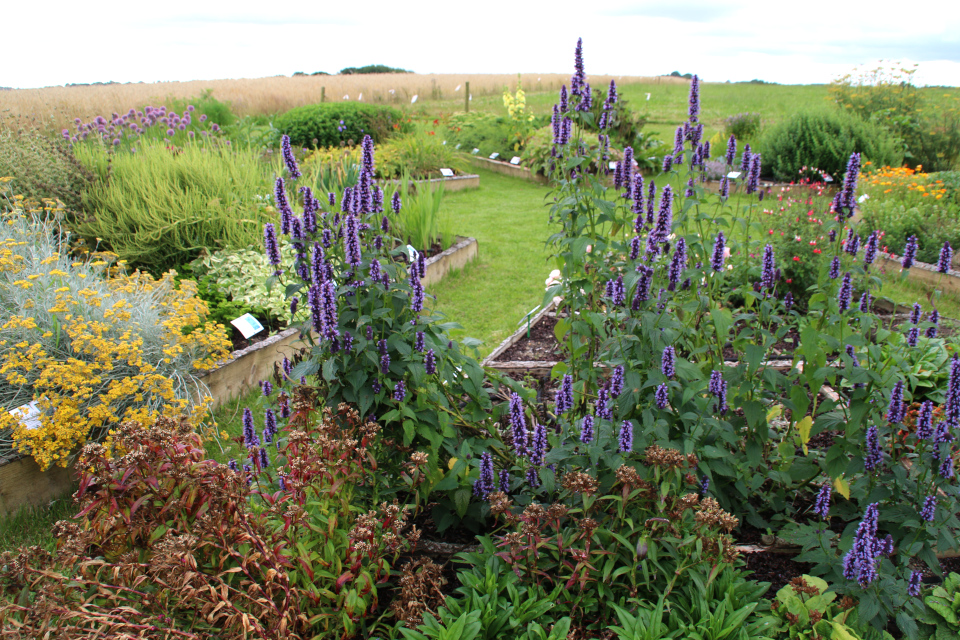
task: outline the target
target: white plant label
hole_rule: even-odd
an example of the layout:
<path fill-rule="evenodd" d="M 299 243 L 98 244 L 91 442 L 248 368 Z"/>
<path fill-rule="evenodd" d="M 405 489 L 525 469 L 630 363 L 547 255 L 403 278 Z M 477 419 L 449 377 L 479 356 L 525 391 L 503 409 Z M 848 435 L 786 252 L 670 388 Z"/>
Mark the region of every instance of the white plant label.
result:
<path fill-rule="evenodd" d="M 349 95 L 344 95 L 343 98 L 343 100 L 349 100 Z"/>
<path fill-rule="evenodd" d="M 461 87 L 461 86 L 459 83 L 455 89 L 455 92 L 459 91 Z"/>
<path fill-rule="evenodd" d="M 479 148 L 475 148 L 470 152 L 475 155 L 479 153 Z"/>
<path fill-rule="evenodd" d="M 29 403 L 16 408 L 9 412 L 11 416 L 18 420 L 26 429 L 37 429 L 41 427 L 40 417 L 41 412 L 35 400 Z"/>
<path fill-rule="evenodd" d="M 260 322 L 255 318 L 251 314 L 247 313 L 234 320 L 230 323 L 238 329 L 245 339 L 248 339 L 252 336 L 264 330 L 264 328 Z"/>
<path fill-rule="evenodd" d="M 461 147 L 461 143 L 458 143 L 455 147 L 455 149 L 459 150 Z"/>
<path fill-rule="evenodd" d="M 823 177 L 825 182 L 833 182 L 833 178 L 829 175 L 824 174 L 824 176 Z"/>
<path fill-rule="evenodd" d="M 730 179 L 735 179 L 739 178 L 742 173 L 743 172 L 736 171 L 732 171 L 728 173 L 726 177 Z"/>
<path fill-rule="evenodd" d="M 496 159 L 498 158 L 500 154 L 498 152 L 494 152 L 488 157 L 491 159 Z"/>
<path fill-rule="evenodd" d="M 411 263 L 416 260 L 417 260 L 419 256 L 419 252 L 410 245 L 408 244 L 405 248 L 406 252 Z"/>
<path fill-rule="evenodd" d="M 416 102 L 418 98 L 418 94 L 412 97 L 411 104 L 416 103 Z"/>
<path fill-rule="evenodd" d="M 443 142 L 442 140 L 442 145 L 444 145 L 444 147 L 447 143 L 447 142 L 445 139 Z"/>
<path fill-rule="evenodd" d="M 651 96 L 651 94 L 650 93 L 646 93 L 646 100 L 649 101 Z"/>
<path fill-rule="evenodd" d="M 358 101 L 362 101 L 363 93 L 362 95 L 362 91 L 358 96 Z"/>
<path fill-rule="evenodd" d="M 615 170 L 617 167 L 617 162 L 615 161 L 610 161 L 608 164 L 608 168 L 611 170 Z"/>
<path fill-rule="evenodd" d="M 440 168 L 440 170 L 441 174 L 445 177 L 453 177 L 454 173 L 452 169 L 446 168 Z"/>
<path fill-rule="evenodd" d="M 510 164 L 515 165 L 519 165 L 521 161 L 521 157 L 515 156 L 511 158 L 510 163 Z"/>

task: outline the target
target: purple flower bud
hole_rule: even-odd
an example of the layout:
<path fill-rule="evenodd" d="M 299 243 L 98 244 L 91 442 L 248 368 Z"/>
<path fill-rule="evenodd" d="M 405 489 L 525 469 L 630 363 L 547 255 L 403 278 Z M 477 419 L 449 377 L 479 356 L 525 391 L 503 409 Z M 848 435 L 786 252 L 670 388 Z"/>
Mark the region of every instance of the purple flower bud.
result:
<path fill-rule="evenodd" d="M 425 351 L 424 336 L 424 331 L 418 331 L 416 332 L 414 348 L 417 352 L 422 353 Z"/>
<path fill-rule="evenodd" d="M 860 298 L 859 305 L 859 310 L 863 313 L 869 313 L 872 302 L 872 297 L 868 291 L 864 291 Z"/>
<path fill-rule="evenodd" d="M 624 386 L 624 376 L 625 370 L 623 366 L 619 365 L 613 369 L 612 376 L 611 374 L 610 388 L 611 398 L 617 398 L 622 394 Z"/>
<path fill-rule="evenodd" d="M 560 90 L 559 97 L 559 103 L 558 107 L 561 114 L 564 114 L 568 112 L 568 93 L 566 85 L 562 85 Z"/>
<path fill-rule="evenodd" d="M 633 426 L 632 422 L 628 420 L 624 420 L 621 425 L 618 440 L 618 452 L 623 453 L 628 453 L 632 451 L 633 443 Z"/>
<path fill-rule="evenodd" d="M 689 121 L 693 123 L 697 122 L 700 110 L 699 85 L 699 79 L 697 75 L 693 75 L 691 80 L 689 97 L 688 100 L 688 109 Z"/>
<path fill-rule="evenodd" d="M 597 399 L 595 405 L 595 413 L 598 418 L 603 419 L 612 420 L 613 418 L 612 408 L 610 406 L 609 390 L 605 387 L 598 390 Z"/>
<path fill-rule="evenodd" d="M 761 156 L 759 153 L 751 155 L 746 189 L 746 193 L 749 194 L 755 193 L 759 188 L 759 183 L 761 171 Z"/>
<path fill-rule="evenodd" d="M 270 466 L 270 461 L 267 453 L 266 448 L 260 448 L 259 451 L 259 458 L 260 468 L 264 469 Z"/>
<path fill-rule="evenodd" d="M 918 440 L 926 440 L 931 438 L 933 434 L 932 427 L 933 403 L 928 400 L 922 404 L 917 416 L 916 425 L 916 436 Z"/>
<path fill-rule="evenodd" d="M 859 235 L 855 233 L 853 229 L 851 228 L 848 233 L 847 238 L 844 243 L 844 250 L 851 255 L 856 256 L 859 250 L 860 244 L 860 239 Z"/>
<path fill-rule="evenodd" d="M 235 472 L 239 472 L 239 468 L 237 463 L 235 459 L 231 459 L 228 463 L 228 468 Z"/>
<path fill-rule="evenodd" d="M 607 282 L 605 294 L 609 298 L 614 306 L 624 306 L 626 299 L 624 288 L 623 276 L 619 274 L 616 279 L 611 280 Z"/>
<path fill-rule="evenodd" d="M 869 265 L 873 263 L 876 257 L 878 241 L 878 235 L 876 231 L 873 231 L 867 240 L 864 249 L 864 268 L 867 269 Z"/>
<path fill-rule="evenodd" d="M 654 271 L 642 264 L 639 264 L 636 271 L 640 273 L 640 277 L 637 283 L 631 307 L 632 311 L 638 311 L 642 302 L 649 300 L 650 288 Z"/>
<path fill-rule="evenodd" d="M 395 386 L 393 394 L 393 399 L 398 402 L 401 402 L 405 399 L 406 393 L 405 385 L 403 380 L 399 380 Z"/>
<path fill-rule="evenodd" d="M 751 164 L 752 153 L 750 145 L 747 143 L 744 147 L 744 149 L 741 161 L 741 173 L 748 174 L 750 170 Z"/>
<path fill-rule="evenodd" d="M 710 484 L 710 481 L 708 477 L 704 475 L 701 479 L 699 490 L 699 494 L 702 496 L 706 496 L 708 492 Z"/>
<path fill-rule="evenodd" d="M 761 283 L 761 288 L 768 291 L 773 289 L 775 285 L 775 270 L 776 268 L 773 247 L 768 243 L 764 249 L 762 260 Z"/>
<path fill-rule="evenodd" d="M 428 375 L 432 375 L 436 373 L 436 357 L 433 349 L 429 349 L 426 353 L 424 363 L 426 372 Z"/>
<path fill-rule="evenodd" d="M 721 198 L 725 200 L 729 198 L 729 194 L 730 186 L 729 179 L 726 175 L 721 178 L 720 185 L 720 189 L 719 194 Z"/>
<path fill-rule="evenodd" d="M 547 427 L 543 424 L 535 423 L 533 431 L 532 444 L 531 443 L 529 458 L 531 465 L 541 466 L 544 462 L 547 451 L 548 443 L 548 438 Z"/>
<path fill-rule="evenodd" d="M 789 290 L 784 297 L 784 302 L 785 309 L 788 313 L 792 307 L 794 303 L 794 299 L 792 294 Z"/>
<path fill-rule="evenodd" d="M 268 397 L 272 393 L 273 387 L 269 380 L 261 380 L 260 384 L 262 391 L 263 396 Z"/>
<path fill-rule="evenodd" d="M 668 272 L 668 278 L 669 282 L 668 289 L 673 292 L 679 283 L 680 277 L 686 267 L 687 258 L 685 238 L 679 237 L 676 243 L 669 267 Z"/>
<path fill-rule="evenodd" d="M 908 330 L 907 335 L 907 342 L 908 346 L 912 347 L 916 347 L 917 345 L 920 332 L 918 327 L 913 327 Z"/>
<path fill-rule="evenodd" d="M 672 167 L 673 163 L 673 156 L 669 155 L 664 157 L 662 165 L 662 172 L 666 173 L 670 171 Z"/>
<path fill-rule="evenodd" d="M 509 420 L 511 427 L 511 437 L 512 445 L 517 456 L 522 457 L 526 456 L 528 453 L 527 445 L 528 437 L 526 418 L 523 408 L 522 400 L 518 394 L 512 393 L 509 403 Z"/>
<path fill-rule="evenodd" d="M 257 436 L 254 424 L 252 411 L 248 408 L 244 408 L 242 420 L 244 444 L 246 448 L 251 448 L 259 446 L 259 437 Z"/>
<path fill-rule="evenodd" d="M 526 473 L 526 479 L 530 487 L 534 489 L 538 488 L 541 484 L 539 473 L 538 469 L 534 467 L 529 467 Z"/>
<path fill-rule="evenodd" d="M 941 465 L 939 469 L 939 474 L 941 478 L 946 479 L 952 479 L 954 475 L 954 470 L 953 459 L 951 456 L 947 456 Z"/>
<path fill-rule="evenodd" d="M 918 248 L 916 235 L 911 235 L 907 240 L 902 258 L 902 269 L 908 269 L 913 266 L 916 256 Z"/>

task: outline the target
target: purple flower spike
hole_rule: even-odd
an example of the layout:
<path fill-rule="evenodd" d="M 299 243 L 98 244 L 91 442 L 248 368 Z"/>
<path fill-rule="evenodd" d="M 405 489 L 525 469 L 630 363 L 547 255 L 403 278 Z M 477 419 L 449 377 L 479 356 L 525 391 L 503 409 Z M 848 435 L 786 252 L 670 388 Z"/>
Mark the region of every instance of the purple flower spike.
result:
<path fill-rule="evenodd" d="M 480 470 L 480 478 L 474 483 L 474 495 L 484 500 L 488 498 L 489 494 L 495 491 L 495 476 L 492 456 L 489 452 L 485 452 L 481 455 Z"/>
<path fill-rule="evenodd" d="M 775 285 L 775 273 L 776 267 L 773 247 L 768 243 L 764 249 L 762 261 L 761 283 L 761 288 L 766 291 L 772 290 Z"/>
<path fill-rule="evenodd" d="M 395 386 L 393 394 L 393 399 L 398 402 L 401 402 L 405 399 L 406 393 L 405 385 L 402 379 Z"/>
<path fill-rule="evenodd" d="M 588 444 L 593 441 L 595 436 L 594 419 L 592 415 L 588 415 L 583 418 L 581 425 L 580 441 L 585 444 Z"/>
<path fill-rule="evenodd" d="M 722 199 L 726 200 L 729 196 L 730 186 L 729 179 L 726 175 L 721 178 L 720 185 L 720 190 L 719 194 Z"/>
<path fill-rule="evenodd" d="M 907 593 L 910 597 L 919 597 L 921 594 L 921 587 L 922 573 L 914 569 L 909 576 Z"/>
<path fill-rule="evenodd" d="M 839 288 L 837 300 L 838 298 L 839 311 L 841 314 L 847 311 L 850 307 L 852 295 L 852 284 L 850 272 L 846 272 Z"/>
<path fill-rule="evenodd" d="M 527 447 L 528 435 L 525 415 L 521 398 L 518 394 L 514 393 L 511 397 L 509 404 L 509 420 L 512 430 L 511 437 L 514 450 L 519 457 L 523 457 L 527 455 L 528 451 Z"/>
<path fill-rule="evenodd" d="M 886 545 L 877 538 L 878 503 L 872 503 L 868 507 L 855 535 L 853 547 L 843 558 L 843 576 L 849 580 L 856 580 L 864 587 L 877 578 L 876 560 L 882 555 Z"/>
<path fill-rule="evenodd" d="M 737 141 L 734 135 L 731 134 L 730 138 L 728 139 L 725 157 L 724 158 L 727 166 L 731 166 L 734 164 L 736 155 Z"/>
<path fill-rule="evenodd" d="M 717 273 L 723 269 L 725 257 L 725 239 L 722 231 L 717 234 L 711 260 L 711 268 Z"/>
<path fill-rule="evenodd" d="M 664 409 L 668 408 L 669 398 L 668 388 L 666 383 L 661 383 L 657 388 L 655 394 L 655 403 L 658 409 Z"/>
<path fill-rule="evenodd" d="M 918 247 L 916 235 L 913 235 L 908 238 L 905 246 L 901 264 L 903 269 L 908 269 L 912 267 L 916 258 Z"/>
<path fill-rule="evenodd" d="M 429 349 L 425 356 L 424 364 L 427 375 L 432 375 L 436 373 L 436 358 L 435 353 L 433 349 Z"/>
<path fill-rule="evenodd" d="M 425 348 L 424 332 L 419 331 L 416 332 L 414 348 L 417 352 L 422 353 L 424 352 Z"/>
<path fill-rule="evenodd" d="M 281 264 L 281 256 L 279 247 L 277 242 L 275 226 L 271 223 L 264 224 L 264 234 L 266 253 L 268 261 L 271 265 L 278 266 Z"/>
<path fill-rule="evenodd" d="M 681 276 L 686 267 L 687 258 L 685 238 L 681 237 L 677 240 L 668 270 L 668 279 L 669 281 L 668 290 L 673 291 L 677 288 Z"/>
<path fill-rule="evenodd" d="M 617 398 L 622 394 L 624 386 L 624 377 L 625 369 L 621 364 L 620 366 L 615 367 L 611 375 L 610 388 L 611 398 Z"/>
<path fill-rule="evenodd" d="M 344 238 L 345 258 L 347 263 L 356 268 L 361 264 L 362 257 L 359 236 L 359 224 L 356 217 L 351 213 L 345 217 L 344 224 Z"/>
<path fill-rule="evenodd" d="M 714 370 L 711 373 L 708 391 L 717 400 L 714 404 L 713 410 L 723 415 L 728 411 L 727 398 L 727 383 L 724 379 L 721 371 Z"/>
<path fill-rule="evenodd" d="M 749 172 L 751 164 L 752 153 L 751 148 L 749 144 L 745 144 L 741 162 L 741 173 L 746 174 Z"/>
<path fill-rule="evenodd" d="M 529 458 L 531 464 L 538 466 L 543 465 L 547 451 L 548 445 L 548 434 L 546 424 L 535 423 L 533 431 L 532 441 Z"/>
<path fill-rule="evenodd" d="M 882 455 L 879 442 L 878 430 L 876 426 L 870 426 L 866 432 L 865 445 L 864 467 L 868 471 L 873 471 L 882 463 Z"/>
<path fill-rule="evenodd" d="M 905 413 L 905 404 L 903 400 L 904 384 L 903 380 L 898 380 L 895 384 L 891 393 L 888 411 L 888 421 L 892 424 L 897 424 L 903 421 Z"/>
<path fill-rule="evenodd" d="M 603 419 L 612 420 L 613 416 L 612 410 L 610 406 L 609 390 L 606 388 L 602 388 L 598 390 L 597 399 L 595 405 L 595 412 L 598 418 Z"/>
<path fill-rule="evenodd" d="M 926 440 L 931 438 L 933 434 L 932 428 L 933 404 L 929 399 L 922 404 L 917 416 L 916 425 L 916 436 L 918 440 Z"/>
<path fill-rule="evenodd" d="M 830 264 L 828 274 L 829 278 L 834 279 L 839 277 L 841 263 L 839 257 L 834 256 Z"/>
<path fill-rule="evenodd" d="M 633 425 L 631 421 L 626 420 L 622 422 L 618 439 L 618 452 L 623 453 L 628 453 L 632 451 L 633 443 Z"/>
<path fill-rule="evenodd" d="M 248 448 L 259 446 L 259 439 L 256 433 L 252 412 L 249 408 L 245 408 L 243 412 L 242 422 L 243 430 L 244 445 Z"/>
<path fill-rule="evenodd" d="M 689 97 L 688 100 L 688 110 L 689 120 L 692 124 L 697 122 L 700 109 L 699 86 L 699 79 L 697 75 L 693 75 L 691 80 Z"/>
<path fill-rule="evenodd" d="M 913 347 L 917 346 L 920 333 L 919 328 L 913 327 L 908 330 L 907 335 L 907 342 L 908 346 Z"/>
<path fill-rule="evenodd" d="M 933 326 L 927 328 L 925 334 L 927 338 L 934 338 L 937 336 L 939 319 L 939 314 L 938 310 L 934 309 L 931 313 L 928 320 Z"/>
<path fill-rule="evenodd" d="M 562 415 L 573 408 L 573 379 L 571 375 L 564 375 L 559 389 L 556 394 L 556 407 L 555 412 L 557 416 Z"/>
<path fill-rule="evenodd" d="M 926 497 L 920 513 L 921 518 L 926 522 L 933 522 L 936 515 L 937 498 L 931 495 Z"/>
<path fill-rule="evenodd" d="M 813 511 L 818 516 L 823 520 L 827 520 L 829 517 L 829 512 L 832 494 L 832 490 L 830 484 L 828 483 L 823 485 L 823 486 L 818 494 Z"/>
<path fill-rule="evenodd" d="M 290 138 L 288 135 L 284 134 L 281 139 L 282 156 L 289 174 L 292 179 L 297 179 L 301 177 L 301 173 L 298 166 L 291 147 Z"/>
<path fill-rule="evenodd" d="M 751 156 L 747 180 L 746 194 L 756 193 L 759 188 L 759 183 L 761 171 L 761 155 L 758 153 Z"/>
<path fill-rule="evenodd" d="M 663 349 L 661 361 L 662 366 L 661 371 L 666 378 L 671 379 L 675 377 L 676 370 L 675 369 L 675 350 L 673 346 L 669 345 Z"/>
<path fill-rule="evenodd" d="M 947 395 L 944 410 L 944 417 L 946 422 L 955 428 L 960 426 L 960 354 L 954 354 L 950 364 L 950 371 L 948 381 Z"/>
<path fill-rule="evenodd" d="M 953 251 L 949 242 L 945 241 L 943 246 L 940 252 L 937 267 L 938 272 L 943 273 L 947 273 L 950 268 Z"/>
<path fill-rule="evenodd" d="M 874 261 L 876 257 L 878 241 L 878 235 L 876 231 L 873 231 L 866 241 L 864 248 L 864 268 L 867 269 Z"/>

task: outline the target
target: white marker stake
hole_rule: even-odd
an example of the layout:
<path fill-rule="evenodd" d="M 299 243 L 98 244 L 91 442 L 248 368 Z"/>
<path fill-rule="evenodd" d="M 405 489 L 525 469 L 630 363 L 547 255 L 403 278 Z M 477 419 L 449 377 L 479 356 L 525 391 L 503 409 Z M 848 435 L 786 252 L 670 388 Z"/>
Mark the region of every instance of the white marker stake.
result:
<path fill-rule="evenodd" d="M 252 336 L 264 330 L 264 328 L 260 322 L 250 314 L 248 313 L 234 320 L 230 323 L 238 329 L 245 339 L 248 339 Z"/>
<path fill-rule="evenodd" d="M 416 103 L 416 102 L 418 98 L 418 94 L 416 95 L 414 95 L 411 101 L 411 104 Z"/>
<path fill-rule="evenodd" d="M 455 89 L 455 92 L 458 92 L 460 90 L 461 86 L 459 83 Z"/>
<path fill-rule="evenodd" d="M 448 168 L 440 168 L 440 171 L 443 177 L 454 177 L 454 171 Z"/>
<path fill-rule="evenodd" d="M 649 101 L 651 96 L 651 94 L 650 93 L 646 93 L 646 100 Z"/>
<path fill-rule="evenodd" d="M 42 426 L 40 420 L 41 412 L 36 401 L 34 401 L 16 408 L 10 411 L 10 415 L 17 419 L 26 429 L 36 429 Z"/>
<path fill-rule="evenodd" d="M 494 160 L 498 158 L 500 154 L 498 152 L 494 152 L 488 157 L 493 160 Z"/>
<path fill-rule="evenodd" d="M 519 165 L 521 161 L 520 157 L 515 156 L 510 160 L 510 164 L 515 165 Z"/>
<path fill-rule="evenodd" d="M 735 179 L 739 178 L 742 173 L 743 172 L 736 171 L 732 171 L 728 173 L 726 177 L 730 179 Z"/>
<path fill-rule="evenodd" d="M 480 150 L 478 148 L 474 148 L 471 152 L 471 154 L 475 155 L 479 153 Z"/>
<path fill-rule="evenodd" d="M 362 96 L 363 96 L 362 92 L 361 92 L 358 97 L 358 101 L 362 101 Z"/>
<path fill-rule="evenodd" d="M 455 147 L 455 149 L 459 150 L 461 148 L 461 144 L 459 142 Z"/>
<path fill-rule="evenodd" d="M 608 164 L 608 168 L 611 170 L 616 170 L 618 163 L 615 161 L 610 161 Z"/>
<path fill-rule="evenodd" d="M 349 99 L 349 95 L 344 95 L 343 98 L 343 100 L 347 100 Z"/>

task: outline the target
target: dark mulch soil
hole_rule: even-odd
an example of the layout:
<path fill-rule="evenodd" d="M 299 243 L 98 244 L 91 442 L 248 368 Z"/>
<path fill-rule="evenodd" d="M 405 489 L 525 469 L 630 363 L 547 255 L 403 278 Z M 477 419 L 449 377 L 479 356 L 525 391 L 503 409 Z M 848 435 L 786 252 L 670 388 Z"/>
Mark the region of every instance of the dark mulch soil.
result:
<path fill-rule="evenodd" d="M 762 552 L 743 554 L 746 565 L 745 569 L 753 572 L 751 579 L 763 582 L 770 582 L 771 586 L 766 597 L 773 597 L 779 589 L 786 585 L 791 579 L 809 573 L 813 566 L 809 563 L 796 562 L 790 554 L 766 551 Z"/>
<path fill-rule="evenodd" d="M 531 327 L 529 337 L 525 335 L 496 359 L 505 362 L 522 361 L 553 362 L 563 360 L 563 353 L 554 333 L 554 329 L 557 323 L 556 317 L 550 316 L 544 316 L 541 320 Z"/>

